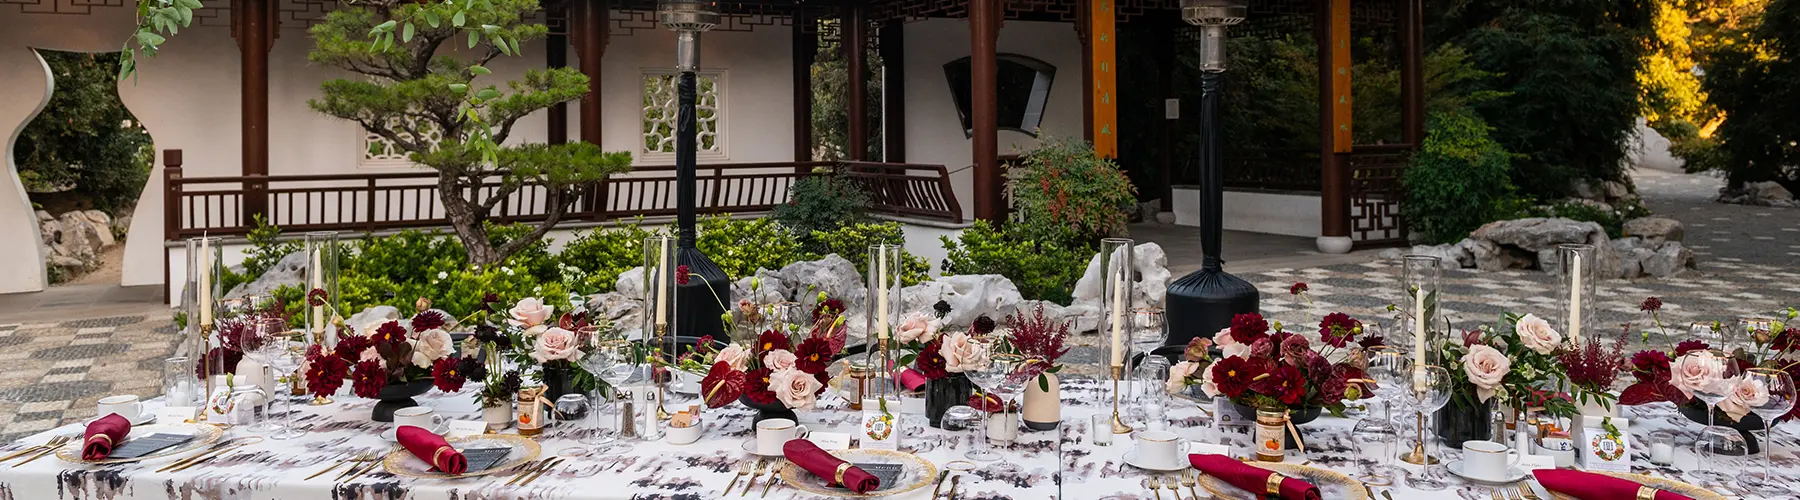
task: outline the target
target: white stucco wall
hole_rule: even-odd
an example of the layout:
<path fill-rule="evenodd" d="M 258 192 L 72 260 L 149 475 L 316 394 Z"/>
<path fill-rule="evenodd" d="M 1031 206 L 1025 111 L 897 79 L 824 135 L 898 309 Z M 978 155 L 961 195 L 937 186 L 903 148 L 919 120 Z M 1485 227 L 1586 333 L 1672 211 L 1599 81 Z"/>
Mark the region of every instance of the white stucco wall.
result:
<path fill-rule="evenodd" d="M 1321 227 L 1321 202 L 1318 194 L 1227 190 L 1225 194 L 1223 221 L 1226 230 L 1310 237 L 1318 237 Z M 1201 224 L 1202 208 L 1200 204 L 1200 191 L 1192 187 L 1175 187 L 1173 191 L 1173 210 L 1178 225 L 1197 226 Z"/>
<path fill-rule="evenodd" d="M 966 19 L 930 19 L 905 24 L 906 100 L 906 136 L 907 158 L 910 163 L 941 164 L 952 170 L 952 187 L 967 217 L 973 214 L 973 170 L 968 168 L 973 163 L 972 142 L 963 132 L 943 69 L 945 63 L 970 55 L 970 29 Z M 1082 104 L 1081 46 L 1072 24 L 1007 20 L 998 36 L 997 51 L 1036 58 L 1057 67 L 1040 127 L 1041 133 L 1067 137 L 1080 137 L 1083 131 Z M 1034 147 L 1038 140 L 1020 132 L 1000 130 L 998 151 L 1002 155 L 1017 154 Z"/>
<path fill-rule="evenodd" d="M 237 45 L 223 21 L 230 18 L 223 1 L 208 1 L 218 15 L 170 38 L 159 57 L 141 59 L 138 80 L 120 85 L 121 99 L 150 132 L 158 153 L 156 168 L 137 206 L 126 247 L 122 284 L 129 285 L 162 283 L 164 258 L 161 149 L 183 149 L 185 176 L 232 176 L 241 172 L 240 110 Z M 769 26 L 749 32 L 709 32 L 702 40 L 703 67 L 724 74 L 723 129 L 727 157 L 706 160 L 701 163 L 787 161 L 792 159 L 791 27 Z M 306 100 L 318 97 L 321 82 L 350 75 L 306 62 L 311 44 L 303 22 L 286 21 L 270 55 L 270 174 L 366 173 L 404 171 L 409 168 L 359 168 L 362 132 L 355 124 L 322 116 L 308 109 Z M 46 73 L 31 48 L 95 52 L 116 50 L 132 31 L 130 7 L 92 7 L 89 15 L 24 13 L 13 4 L 0 7 L 0 90 L 0 133 L 4 133 L 9 170 L 13 138 L 47 98 Z M 604 148 L 640 152 L 639 124 L 643 71 L 671 68 L 674 60 L 674 34 L 665 30 L 615 30 L 604 61 Z M 0 292 L 35 291 L 43 287 L 43 271 L 37 245 L 0 246 Z M 0 237 L 10 241 L 37 241 L 39 231 L 15 175 L 0 178 Z M 495 83 L 545 65 L 542 43 L 525 44 L 519 57 L 500 57 L 489 64 Z M 511 142 L 542 142 L 548 133 L 544 112 L 522 119 L 514 129 Z M 569 104 L 569 138 L 580 138 L 578 107 Z M 569 64 L 576 67 L 577 55 L 569 50 Z"/>

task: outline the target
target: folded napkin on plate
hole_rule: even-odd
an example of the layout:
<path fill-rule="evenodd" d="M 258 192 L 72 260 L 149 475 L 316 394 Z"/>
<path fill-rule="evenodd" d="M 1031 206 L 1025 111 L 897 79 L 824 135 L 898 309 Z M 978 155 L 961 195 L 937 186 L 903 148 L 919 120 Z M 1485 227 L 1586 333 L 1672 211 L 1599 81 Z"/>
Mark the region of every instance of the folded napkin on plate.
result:
<path fill-rule="evenodd" d="M 796 465 L 835 484 L 839 484 L 859 494 L 877 490 L 880 485 L 880 480 L 871 474 L 842 460 L 835 457 L 808 440 L 796 439 L 784 443 L 783 450 L 785 458 Z"/>
<path fill-rule="evenodd" d="M 1215 454 L 1190 454 L 1190 463 L 1200 471 L 1246 491 L 1252 492 L 1260 496 L 1267 494 L 1269 478 L 1275 472 L 1246 464 L 1227 456 Z M 1278 488 L 1280 498 L 1284 500 L 1321 500 L 1320 490 L 1314 485 L 1303 480 L 1292 478 L 1283 478 Z"/>
<path fill-rule="evenodd" d="M 131 428 L 130 421 L 116 413 L 98 419 L 90 423 L 86 428 L 84 436 L 84 442 L 81 455 L 84 460 L 99 460 L 107 458 L 115 447 L 128 435 Z"/>
<path fill-rule="evenodd" d="M 399 443 L 418 458 L 430 464 L 439 471 L 448 474 L 463 474 L 467 469 L 467 461 L 464 455 L 449 445 L 445 439 L 424 428 L 415 426 L 402 426 L 397 429 L 396 436 Z"/>
<path fill-rule="evenodd" d="M 1605 475 L 1579 471 L 1558 469 L 1541 469 L 1532 471 L 1536 478 L 1547 490 L 1571 496 L 1581 500 L 1633 500 L 1639 498 L 1638 493 L 1640 489 L 1649 487 L 1632 481 Z M 1667 491 L 1656 490 L 1654 500 L 1694 500 L 1687 496 Z"/>

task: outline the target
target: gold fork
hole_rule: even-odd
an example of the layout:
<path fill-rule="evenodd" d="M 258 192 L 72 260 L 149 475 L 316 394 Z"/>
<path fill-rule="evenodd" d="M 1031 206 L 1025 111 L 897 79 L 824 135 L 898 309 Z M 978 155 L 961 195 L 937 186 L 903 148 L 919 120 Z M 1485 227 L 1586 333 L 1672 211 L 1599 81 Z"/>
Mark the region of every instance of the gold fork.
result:
<path fill-rule="evenodd" d="M 67 436 L 56 436 L 44 444 L 31 446 L 15 452 L 4 457 L 0 457 L 0 461 L 5 461 L 20 457 L 45 448 L 62 446 L 72 439 Z"/>
<path fill-rule="evenodd" d="M 1176 500 L 1180 500 L 1181 496 L 1179 492 L 1179 479 L 1175 476 L 1164 476 L 1164 485 L 1171 491 Z"/>
<path fill-rule="evenodd" d="M 776 465 L 769 475 L 769 479 L 765 482 L 765 486 L 761 494 L 761 497 L 766 498 L 767 494 L 776 481 L 779 476 L 779 474 L 786 466 L 787 462 L 783 462 Z"/>
<path fill-rule="evenodd" d="M 1490 490 L 1490 493 L 1493 500 L 1510 500 L 1510 497 L 1503 496 L 1500 489 Z"/>
<path fill-rule="evenodd" d="M 1184 473 L 1180 478 L 1181 484 L 1189 489 L 1191 495 L 1197 500 L 1200 498 L 1195 488 L 1198 482 L 1197 478 L 1197 474 L 1188 474 Z"/>
<path fill-rule="evenodd" d="M 69 440 L 65 440 L 64 442 L 53 445 L 46 446 L 39 451 L 27 458 L 17 463 L 12 466 L 13 469 L 36 460 L 46 455 L 56 451 L 68 444 Z"/>
<path fill-rule="evenodd" d="M 767 470 L 769 465 L 768 462 L 758 461 L 757 465 L 754 471 L 750 476 L 746 487 L 740 496 L 747 496 L 748 492 L 754 487 L 754 483 L 758 476 L 762 475 Z"/>
<path fill-rule="evenodd" d="M 735 487 L 735 483 L 740 480 L 752 470 L 753 462 L 747 461 L 742 463 L 738 471 L 724 491 L 724 494 L 728 495 L 731 490 Z"/>
<path fill-rule="evenodd" d="M 554 458 L 546 458 L 530 464 L 527 464 L 523 470 L 512 477 L 506 484 L 508 486 L 513 486 L 526 477 L 549 465 Z"/>
<path fill-rule="evenodd" d="M 1529 482 L 1522 482 L 1517 485 L 1517 490 L 1522 497 L 1527 500 L 1540 500 L 1538 497 L 1529 485 Z"/>
<path fill-rule="evenodd" d="M 1160 480 L 1157 476 L 1150 476 L 1147 480 L 1147 485 L 1153 492 L 1153 494 L 1157 500 L 1161 500 L 1160 494 L 1160 490 L 1162 486 Z"/>
<path fill-rule="evenodd" d="M 359 463 L 363 461 L 367 453 L 358 453 L 350 457 L 341 459 L 331 463 L 328 467 L 310 475 L 303 479 L 303 481 L 312 479 L 336 469 L 338 467 L 347 463 Z"/>
<path fill-rule="evenodd" d="M 555 468 L 562 465 L 566 460 L 563 458 L 559 457 L 553 459 L 547 464 L 530 477 L 523 480 L 519 485 L 522 487 L 527 486 L 539 478 L 548 473 Z"/>

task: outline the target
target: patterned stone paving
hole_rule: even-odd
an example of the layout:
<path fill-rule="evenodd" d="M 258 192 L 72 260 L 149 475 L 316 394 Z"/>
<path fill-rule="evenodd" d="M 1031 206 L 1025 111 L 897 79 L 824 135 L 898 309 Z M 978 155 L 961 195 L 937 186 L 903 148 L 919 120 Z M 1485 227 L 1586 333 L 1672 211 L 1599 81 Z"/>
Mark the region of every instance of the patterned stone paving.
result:
<path fill-rule="evenodd" d="M 114 394 L 136 394 L 147 398 L 161 392 L 162 360 L 170 356 L 180 341 L 167 317 L 149 318 L 141 315 L 82 319 L 62 322 L 0 325 L 0 442 L 7 442 L 75 420 L 92 417 L 97 399 Z"/>

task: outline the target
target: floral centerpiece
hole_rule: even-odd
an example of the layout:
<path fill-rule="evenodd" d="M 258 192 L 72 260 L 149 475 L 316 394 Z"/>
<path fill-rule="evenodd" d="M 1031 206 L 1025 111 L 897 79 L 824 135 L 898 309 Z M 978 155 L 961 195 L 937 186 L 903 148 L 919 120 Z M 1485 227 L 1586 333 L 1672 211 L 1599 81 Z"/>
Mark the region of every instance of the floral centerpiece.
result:
<path fill-rule="evenodd" d="M 1311 422 L 1323 410 L 1342 416 L 1346 402 L 1368 397 L 1368 391 L 1364 390 L 1366 365 L 1359 352 L 1362 345 L 1351 347 L 1363 333 L 1360 322 L 1342 313 L 1329 314 L 1320 323 L 1322 349 L 1315 350 L 1305 337 L 1284 330 L 1279 322 L 1272 325 L 1259 314 L 1249 313 L 1235 316 L 1231 326 L 1218 332 L 1211 340 L 1196 338 L 1183 352 L 1183 359 L 1171 368 L 1167 390 L 1181 392 L 1196 384 L 1209 397 L 1225 396 L 1245 418 L 1255 418 L 1256 409 L 1289 411 L 1295 425 Z M 1213 344 L 1223 353 L 1221 358 L 1212 360 L 1209 352 Z"/>
<path fill-rule="evenodd" d="M 594 379 L 576 364 L 584 354 L 582 332 L 591 332 L 608 327 L 604 321 L 598 321 L 584 309 L 577 307 L 558 315 L 556 306 L 538 297 L 527 297 L 517 301 L 513 307 L 505 311 L 504 321 L 493 325 L 480 325 L 475 328 L 477 346 L 493 344 L 496 352 L 522 367 L 537 367 L 537 371 L 527 373 L 543 383 L 545 390 L 543 397 L 552 401 L 563 395 L 591 388 Z"/>
<path fill-rule="evenodd" d="M 311 349 L 306 359 L 308 389 L 317 396 L 328 396 L 341 387 L 346 375 L 351 379 L 353 392 L 357 397 L 381 399 L 372 412 L 373 421 L 391 422 L 393 410 L 418 404 L 410 398 L 428 392 L 434 386 L 443 392 L 458 392 L 472 373 L 485 373 L 485 369 L 476 358 L 460 356 L 449 334 L 441 328 L 451 319 L 444 312 L 429 309 L 418 312 L 404 324 L 398 320 L 389 320 L 365 327 L 363 335 L 340 327 L 337 344 L 328 351 L 322 347 Z"/>
<path fill-rule="evenodd" d="M 1491 438 L 1490 418 L 1494 409 L 1503 404 L 1516 408 L 1528 408 L 1528 399 L 1535 398 L 1553 403 L 1544 410 L 1548 414 L 1567 417 L 1576 414 L 1574 405 L 1562 404 L 1566 397 L 1547 397 L 1537 394 L 1540 388 L 1565 386 L 1568 380 L 1564 367 L 1559 367 L 1560 356 L 1570 348 L 1564 337 L 1544 320 L 1532 314 L 1521 316 L 1507 313 L 1497 325 L 1482 325 L 1436 345 L 1437 355 L 1452 380 L 1452 398 L 1434 417 L 1434 432 L 1449 445 L 1459 447 L 1466 440 Z"/>
<path fill-rule="evenodd" d="M 1620 404 L 1637 405 L 1664 402 L 1675 403 L 1684 415 L 1697 422 L 1709 421 L 1705 404 L 1692 395 L 1696 389 L 1721 382 L 1722 374 L 1719 364 L 1700 358 L 1683 356 L 1691 352 L 1716 348 L 1703 339 L 1674 339 L 1660 318 L 1661 300 L 1651 296 L 1640 305 L 1640 309 L 1650 315 L 1665 345 L 1635 352 L 1630 359 L 1630 370 L 1635 381 L 1622 392 L 1619 398 Z M 1783 370 L 1800 380 L 1800 329 L 1787 326 L 1800 315 L 1800 310 L 1789 308 L 1784 311 L 1786 320 L 1750 325 L 1742 331 L 1734 332 L 1732 328 L 1715 322 L 1710 327 L 1726 345 L 1744 345 L 1727 353 L 1740 371 L 1754 367 Z M 1718 404 L 1711 421 L 1740 430 L 1754 450 L 1756 441 L 1749 431 L 1762 427 L 1761 419 L 1749 411 L 1749 403 L 1767 395 L 1752 383 L 1740 380 L 1726 398 Z M 1799 407 L 1777 420 L 1800 418 Z M 1647 342 L 1652 336 L 1650 330 L 1641 334 Z M 1740 334 L 1744 338 L 1725 338 L 1732 333 Z"/>
<path fill-rule="evenodd" d="M 965 403 L 973 390 L 973 384 L 966 374 L 986 368 L 990 360 L 989 352 L 985 344 L 977 340 L 971 332 L 955 331 L 941 334 L 926 341 L 917 341 L 907 346 L 917 349 L 916 354 L 902 357 L 898 362 L 924 378 L 926 413 L 931 426 L 938 427 L 941 423 L 943 414 L 951 407 Z"/>
<path fill-rule="evenodd" d="M 787 333 L 775 328 L 765 330 L 750 344 L 735 343 L 713 352 L 699 351 L 697 359 L 711 361 L 700 387 L 707 405 L 715 409 L 737 401 L 759 411 L 758 420 L 777 417 L 794 418 L 793 410 L 809 410 L 815 408 L 818 396 L 825 392 L 828 380 L 827 367 L 846 344 L 848 333 L 842 314 L 826 314 L 805 333 Z"/>

